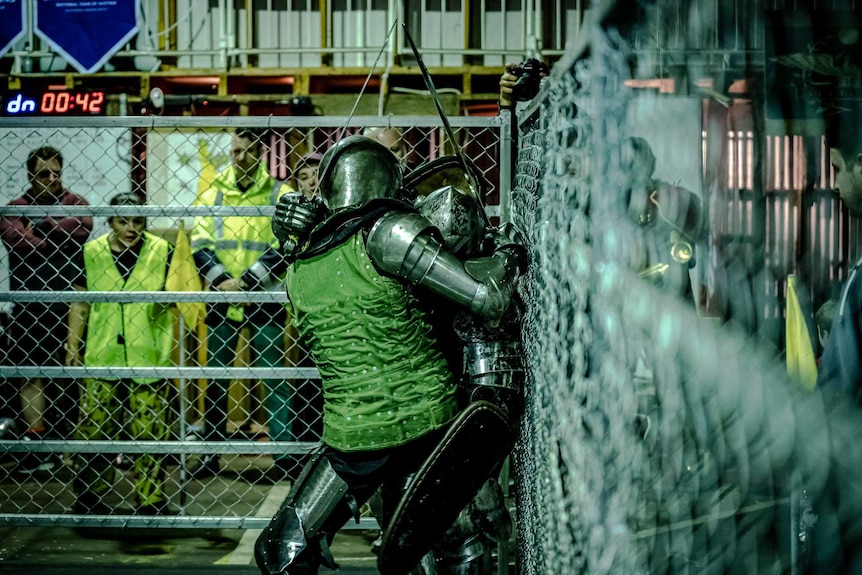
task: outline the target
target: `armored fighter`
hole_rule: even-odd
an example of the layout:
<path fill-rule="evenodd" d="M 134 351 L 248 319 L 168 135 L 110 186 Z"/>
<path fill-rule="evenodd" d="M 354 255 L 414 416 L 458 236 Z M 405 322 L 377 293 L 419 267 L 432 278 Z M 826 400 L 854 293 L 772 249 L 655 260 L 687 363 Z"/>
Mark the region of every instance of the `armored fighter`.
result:
<path fill-rule="evenodd" d="M 316 574 L 319 566 L 336 566 L 327 546 L 338 529 L 352 517 L 358 517 L 358 508 L 381 486 L 387 486 L 382 522 L 386 529 L 378 566 L 384 575 L 412 572 L 436 541 L 455 551 L 439 561 L 442 572 L 468 573 L 473 549 L 465 540 L 476 541 L 476 528 L 499 534 L 505 532 L 495 491 L 486 487 L 514 442 L 519 392 L 509 393 L 512 377 L 498 377 L 490 367 L 504 345 L 472 345 L 472 374 L 459 378 L 450 368 L 441 345 L 441 330 L 427 304 L 434 297 L 494 325 L 507 315 L 517 279 L 525 267 L 524 249 L 512 241 L 487 241 L 482 230 L 480 245 L 488 250 L 463 259 L 448 249 L 441 230 L 401 197 L 404 177 L 396 159 L 385 147 L 368 138 L 352 135 L 327 151 L 320 165 L 320 204 L 288 195 L 279 202 L 272 225 L 291 261 L 285 283 L 299 335 L 309 344 L 322 379 L 324 399 L 323 446 L 303 472 L 284 504 L 256 542 L 255 557 L 263 574 Z M 506 382 L 488 394 L 475 393 L 477 385 Z M 463 402 L 459 403 L 458 380 L 472 383 Z M 467 321 L 463 332 L 482 333 Z M 440 195 L 460 193 L 454 187 Z"/>

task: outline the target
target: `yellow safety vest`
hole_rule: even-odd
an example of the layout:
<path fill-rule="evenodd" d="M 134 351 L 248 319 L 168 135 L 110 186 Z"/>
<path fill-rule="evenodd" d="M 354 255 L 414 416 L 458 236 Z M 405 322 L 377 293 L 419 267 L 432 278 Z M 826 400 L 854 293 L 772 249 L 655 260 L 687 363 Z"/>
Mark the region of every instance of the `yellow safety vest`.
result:
<path fill-rule="evenodd" d="M 84 362 L 87 367 L 161 367 L 170 365 L 173 342 L 173 317 L 166 304 L 151 302 L 119 303 L 109 302 L 93 302 L 90 309 Z M 170 243 L 145 231 L 140 256 L 128 279 L 124 281 L 116 265 L 107 234 L 85 244 L 83 250 L 88 291 L 116 291 L 131 292 L 164 290 L 170 247 Z M 139 383 L 155 382 L 160 378 L 132 378 Z"/>
<path fill-rule="evenodd" d="M 210 248 L 223 264 L 227 273 L 234 278 L 240 277 L 243 272 L 256 262 L 269 246 L 277 247 L 278 242 L 271 229 L 271 218 L 264 216 L 199 216 L 195 218 L 191 238 L 192 251 Z M 194 205 L 211 206 L 264 206 L 275 205 L 279 197 L 292 189 L 270 176 L 265 163 L 260 162 L 253 186 L 244 192 L 237 190 L 234 167 L 230 166 L 219 174 L 210 187 L 199 196 Z"/>

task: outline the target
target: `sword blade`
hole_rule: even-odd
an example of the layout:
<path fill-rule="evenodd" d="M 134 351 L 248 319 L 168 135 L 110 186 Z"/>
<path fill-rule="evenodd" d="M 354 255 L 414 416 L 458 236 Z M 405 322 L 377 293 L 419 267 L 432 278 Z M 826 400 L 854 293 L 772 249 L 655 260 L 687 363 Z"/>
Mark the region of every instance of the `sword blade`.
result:
<path fill-rule="evenodd" d="M 452 128 L 444 111 L 434 84 L 415 43 L 410 33 L 406 23 L 402 23 L 403 30 L 419 67 L 424 81 L 428 89 L 443 124 L 444 129 L 455 150 L 457 156 L 463 168 L 471 188 L 469 191 L 474 198 L 482 205 L 482 199 L 478 197 L 479 187 L 473 172 L 469 167 L 462 149 L 455 137 Z M 482 208 L 482 212 L 487 222 L 487 216 Z"/>

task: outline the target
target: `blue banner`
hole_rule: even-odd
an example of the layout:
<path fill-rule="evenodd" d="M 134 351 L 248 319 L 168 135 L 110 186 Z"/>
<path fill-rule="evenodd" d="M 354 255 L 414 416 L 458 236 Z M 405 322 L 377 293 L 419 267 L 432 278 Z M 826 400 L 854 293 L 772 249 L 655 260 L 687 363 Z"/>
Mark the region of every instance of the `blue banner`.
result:
<path fill-rule="evenodd" d="M 110 58 L 117 51 L 137 33 L 139 17 L 139 0 L 36 0 L 35 31 L 55 51 L 61 55 L 75 68 L 82 73 L 92 73 L 101 68 Z"/>
<path fill-rule="evenodd" d="M 25 0 L 0 0 L 0 56 L 4 55 L 12 46 L 16 42 L 24 36 L 25 32 L 25 15 L 24 8 Z"/>

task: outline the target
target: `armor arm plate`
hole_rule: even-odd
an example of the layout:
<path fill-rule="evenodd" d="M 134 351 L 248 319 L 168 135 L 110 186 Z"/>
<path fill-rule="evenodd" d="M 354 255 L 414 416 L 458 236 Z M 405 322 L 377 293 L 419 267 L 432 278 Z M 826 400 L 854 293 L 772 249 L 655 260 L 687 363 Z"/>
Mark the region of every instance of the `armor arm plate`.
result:
<path fill-rule="evenodd" d="M 370 229 L 366 245 L 369 257 L 382 272 L 406 279 L 411 283 L 422 286 L 485 317 L 497 318 L 502 315 L 509 303 L 517 276 L 505 253 L 501 252 L 492 257 L 469 260 L 466 264 L 444 249 L 433 225 L 422 215 L 415 213 L 392 212 L 381 217 Z"/>

